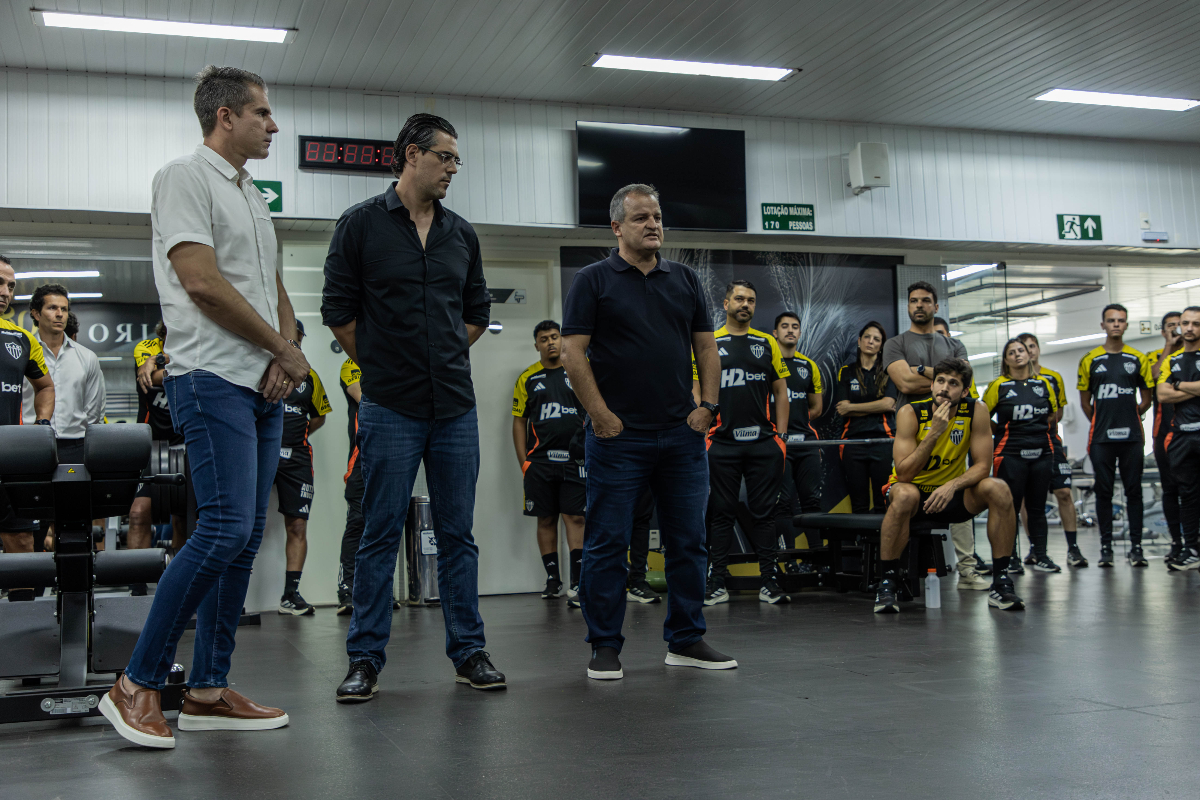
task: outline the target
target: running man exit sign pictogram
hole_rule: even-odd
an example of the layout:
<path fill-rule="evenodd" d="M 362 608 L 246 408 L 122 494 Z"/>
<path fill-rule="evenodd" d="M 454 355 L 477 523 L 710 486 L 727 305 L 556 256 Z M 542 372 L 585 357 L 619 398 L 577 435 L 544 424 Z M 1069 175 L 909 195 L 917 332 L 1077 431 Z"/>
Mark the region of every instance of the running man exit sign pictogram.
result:
<path fill-rule="evenodd" d="M 1057 216 L 1058 230 L 1058 239 L 1063 240 L 1102 240 L 1101 215 L 1065 214 L 1061 214 Z"/>

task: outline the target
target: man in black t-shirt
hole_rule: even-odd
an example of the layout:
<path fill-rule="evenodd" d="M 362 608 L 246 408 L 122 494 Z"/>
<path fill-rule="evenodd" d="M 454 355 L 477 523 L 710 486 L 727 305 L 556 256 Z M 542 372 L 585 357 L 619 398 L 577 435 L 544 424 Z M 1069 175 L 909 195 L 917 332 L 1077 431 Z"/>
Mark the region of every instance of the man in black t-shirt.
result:
<path fill-rule="evenodd" d="M 820 448 L 800 444 L 820 437 L 810 421 L 821 416 L 823 409 L 823 389 L 820 369 L 814 360 L 796 351 L 800 334 L 800 318 L 792 312 L 784 312 L 776 317 L 773 334 L 779 346 L 783 363 L 788 368 L 787 391 L 790 410 L 785 438 L 787 449 L 784 480 L 777 507 L 777 528 L 784 539 L 784 547 L 791 547 L 795 536 L 792 520 L 795 513 L 820 512 L 823 480 L 823 468 Z M 806 530 L 809 548 L 820 546 L 823 542 L 815 541 L 816 531 Z M 774 407 L 772 403 L 771 416 L 774 423 Z"/>
<path fill-rule="evenodd" d="M 1152 391 L 1153 401 L 1152 433 L 1154 458 L 1158 467 L 1163 513 L 1172 542 L 1171 547 L 1166 560 L 1168 564 L 1179 557 L 1183 547 L 1180 523 L 1181 503 L 1178 482 L 1170 463 L 1166 448 L 1166 438 L 1171 430 L 1174 405 L 1160 401 L 1156 392 Z M 1180 312 L 1172 311 L 1162 316 L 1161 330 L 1165 346 L 1146 354 L 1152 390 L 1157 386 L 1168 359 L 1182 347 Z"/>
<path fill-rule="evenodd" d="M 748 509 L 753 519 L 753 529 L 745 532 L 758 558 L 762 584 L 759 600 L 773 604 L 790 600 L 777 581 L 777 540 L 774 511 L 783 482 L 787 449 L 776 428 L 787 430 L 790 411 L 786 378 L 790 375 L 775 337 L 750 327 L 756 304 L 756 290 L 749 281 L 736 280 L 727 285 L 725 298 L 726 324 L 714 333 L 721 365 L 719 412 L 708 433 L 708 453 L 710 486 L 709 533 L 710 573 L 704 602 L 707 606 L 729 601 L 726 586 L 728 554 L 732 544 L 741 484 L 745 479 Z M 774 395 L 775 415 L 768 413 Z"/>
<path fill-rule="evenodd" d="M 577 465 L 570 452 L 571 441 L 583 427 L 583 415 L 561 359 L 561 337 L 559 323 L 545 319 L 534 327 L 534 344 L 540 358 L 521 373 L 515 384 L 512 408 L 513 421 L 512 436 L 524 483 L 524 515 L 537 518 L 537 541 L 548 580 L 541 596 L 545 599 L 562 597 L 563 587 L 558 562 L 558 522 L 560 513 L 564 521 L 570 554 L 570 567 L 567 594 L 569 607 L 579 607 L 578 588 L 583 551 L 584 515 L 586 500 L 585 468 Z"/>
<path fill-rule="evenodd" d="M 1156 389 L 1158 401 L 1175 406 L 1165 444 L 1170 466 L 1178 483 L 1180 496 L 1180 524 L 1184 545 L 1178 556 L 1168 560 L 1168 568 L 1174 571 L 1200 569 L 1200 306 L 1189 306 L 1180 314 L 1182 349 L 1176 351 L 1161 370 Z"/>
<path fill-rule="evenodd" d="M 1102 329 L 1108 334 L 1105 343 L 1086 354 L 1080 362 L 1077 387 L 1080 391 L 1082 409 L 1091 422 L 1088 444 L 1088 452 L 1093 466 L 1097 521 L 1101 540 L 1100 567 L 1114 567 L 1112 544 L 1113 530 L 1112 500 L 1118 466 L 1126 500 L 1125 513 L 1132 553 L 1140 556 L 1143 521 L 1142 479 L 1144 438 L 1141 417 L 1151 406 L 1149 368 L 1142 353 L 1124 344 L 1123 335 L 1128 326 L 1128 311 L 1120 304 L 1109 304 L 1102 312 Z M 1134 566 L 1147 566 L 1144 558 L 1131 561 Z"/>

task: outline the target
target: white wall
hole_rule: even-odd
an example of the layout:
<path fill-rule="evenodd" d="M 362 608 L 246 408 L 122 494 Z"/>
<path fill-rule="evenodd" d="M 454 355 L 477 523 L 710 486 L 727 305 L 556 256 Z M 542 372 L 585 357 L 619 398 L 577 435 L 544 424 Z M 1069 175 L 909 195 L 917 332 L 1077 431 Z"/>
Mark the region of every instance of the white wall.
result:
<path fill-rule="evenodd" d="M 457 125 L 465 167 L 457 178 L 450 204 L 475 223 L 574 225 L 573 122 L 584 119 L 745 129 L 746 139 L 750 231 L 760 230 L 760 202 L 814 202 L 819 235 L 975 241 L 1056 243 L 1056 213 L 1101 213 L 1106 244 L 1141 246 L 1137 212 L 1148 211 L 1155 229 L 1170 231 L 1173 247 L 1200 247 L 1200 149 L 1193 145 L 993 134 L 978 132 L 707 115 L 494 100 L 383 96 L 353 92 L 276 87 L 270 94 L 281 130 L 271 158 L 253 166 L 255 176 L 284 182 L 284 216 L 327 219 L 386 186 L 387 178 L 303 172 L 296 167 L 298 134 L 331 134 L 392 139 L 409 113 L 434 110 Z M 147 212 L 152 173 L 167 160 L 192 150 L 200 137 L 191 107 L 191 84 L 177 80 L 53 74 L 8 69 L 0 72 L 0 154 L 4 160 L 0 188 L 0 207 Z M 854 197 L 845 187 L 844 157 L 857 141 L 886 141 L 892 154 L 892 187 Z"/>

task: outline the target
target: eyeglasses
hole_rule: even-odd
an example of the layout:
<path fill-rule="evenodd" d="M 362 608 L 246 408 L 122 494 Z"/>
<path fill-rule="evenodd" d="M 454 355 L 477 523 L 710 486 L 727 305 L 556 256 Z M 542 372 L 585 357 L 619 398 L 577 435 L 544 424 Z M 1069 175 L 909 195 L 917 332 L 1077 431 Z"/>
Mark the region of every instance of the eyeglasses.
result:
<path fill-rule="evenodd" d="M 420 150 L 430 153 L 438 157 L 443 165 L 448 165 L 452 160 L 456 166 L 461 168 L 464 165 L 462 159 L 451 153 L 438 151 L 423 146 L 417 145 Z"/>

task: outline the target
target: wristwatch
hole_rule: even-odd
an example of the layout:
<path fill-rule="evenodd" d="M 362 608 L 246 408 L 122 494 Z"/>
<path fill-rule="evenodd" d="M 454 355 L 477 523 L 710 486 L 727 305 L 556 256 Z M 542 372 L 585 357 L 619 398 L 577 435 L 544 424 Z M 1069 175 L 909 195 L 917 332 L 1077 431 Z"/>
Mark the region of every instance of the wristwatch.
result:
<path fill-rule="evenodd" d="M 719 413 L 719 404 L 715 404 L 705 401 L 701 401 L 698 407 L 709 410 L 713 417 L 716 418 Z"/>
<path fill-rule="evenodd" d="M 50 420 L 46 419 L 39 419 L 35 421 L 35 424 L 40 425 L 51 426 Z"/>
<path fill-rule="evenodd" d="M 299 343 L 292 339 L 285 340 L 292 346 L 297 349 L 302 349 Z"/>
<path fill-rule="evenodd" d="M 924 377 L 926 369 L 925 365 L 917 365 L 917 374 Z"/>
<path fill-rule="evenodd" d="M 160 368 L 166 366 L 166 358 L 164 354 L 161 353 L 155 356 L 155 365 Z"/>

